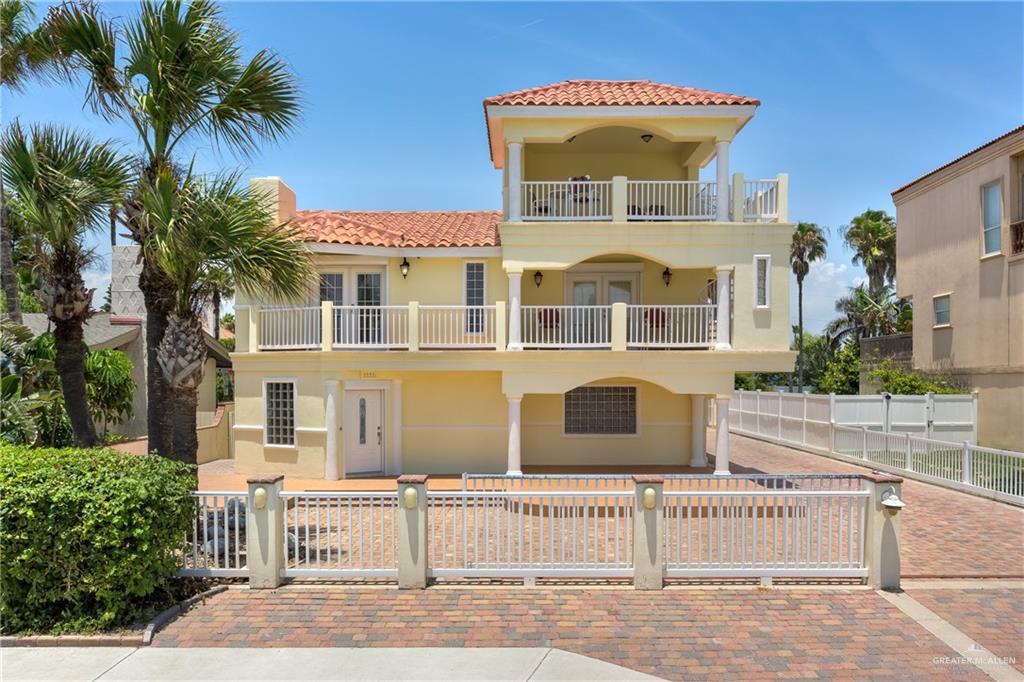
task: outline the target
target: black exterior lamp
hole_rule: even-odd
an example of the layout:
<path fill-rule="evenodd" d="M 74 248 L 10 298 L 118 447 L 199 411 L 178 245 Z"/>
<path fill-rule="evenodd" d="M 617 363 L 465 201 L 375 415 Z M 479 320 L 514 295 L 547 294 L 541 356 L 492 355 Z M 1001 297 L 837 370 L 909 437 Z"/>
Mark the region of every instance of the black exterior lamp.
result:
<path fill-rule="evenodd" d="M 543 278 L 543 273 L 539 270 L 534 273 L 533 277 L 536 287 L 540 288 Z"/>
<path fill-rule="evenodd" d="M 664 282 L 666 287 L 668 287 L 671 281 L 673 274 L 671 270 L 667 266 L 662 273 L 662 278 Z"/>
<path fill-rule="evenodd" d="M 410 264 L 407 258 L 403 257 L 403 261 L 400 265 L 400 269 L 403 279 L 407 278 L 408 272 L 409 274 Z"/>
<path fill-rule="evenodd" d="M 653 138 L 654 137 L 653 135 L 649 133 L 644 133 L 646 134 L 640 135 L 641 139 L 645 144 L 650 142 Z"/>

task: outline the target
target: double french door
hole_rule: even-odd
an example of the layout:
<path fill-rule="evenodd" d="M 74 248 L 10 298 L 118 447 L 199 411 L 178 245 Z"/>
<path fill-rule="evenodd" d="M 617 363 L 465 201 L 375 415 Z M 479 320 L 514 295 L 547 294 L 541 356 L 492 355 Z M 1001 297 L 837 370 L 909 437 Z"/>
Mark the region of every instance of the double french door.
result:
<path fill-rule="evenodd" d="M 356 269 L 347 269 L 341 272 L 321 274 L 319 296 L 320 301 L 332 301 L 335 306 L 335 345 L 388 345 L 387 327 L 384 323 L 384 310 L 382 306 L 384 297 L 383 284 L 383 271 L 363 271 Z"/>
<path fill-rule="evenodd" d="M 610 306 L 615 303 L 632 304 L 639 288 L 639 273 L 569 273 L 567 277 L 568 296 L 571 306 L 568 322 L 571 326 L 572 337 L 591 343 L 606 344 L 611 343 L 611 323 Z"/>

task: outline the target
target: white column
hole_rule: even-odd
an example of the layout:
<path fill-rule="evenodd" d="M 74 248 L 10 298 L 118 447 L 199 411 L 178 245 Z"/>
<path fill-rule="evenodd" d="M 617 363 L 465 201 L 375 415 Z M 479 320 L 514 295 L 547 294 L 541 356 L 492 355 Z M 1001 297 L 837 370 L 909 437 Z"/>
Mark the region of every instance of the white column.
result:
<path fill-rule="evenodd" d="M 717 207 L 716 221 L 726 223 L 729 219 L 729 207 L 730 203 L 729 188 L 729 161 L 728 157 L 730 140 L 716 140 L 715 144 L 716 154 Z"/>
<path fill-rule="evenodd" d="M 337 410 L 339 380 L 330 379 L 325 381 L 325 431 L 325 471 L 324 476 L 326 480 L 338 480 L 338 449 L 337 445 L 339 432 Z"/>
<path fill-rule="evenodd" d="M 521 286 L 522 272 L 508 272 L 509 290 L 509 310 L 508 339 L 508 350 L 522 350 L 521 327 L 521 311 L 520 307 L 521 293 Z"/>
<path fill-rule="evenodd" d="M 507 475 L 522 476 L 521 465 L 521 396 L 507 396 L 508 406 L 508 434 Z"/>
<path fill-rule="evenodd" d="M 717 411 L 716 442 L 715 475 L 729 475 L 729 397 L 715 397 Z"/>
<path fill-rule="evenodd" d="M 517 222 L 521 220 L 521 205 L 522 157 L 522 146 L 520 142 L 512 142 L 508 144 L 507 167 L 508 189 L 508 221 Z"/>
<path fill-rule="evenodd" d="M 717 335 L 715 348 L 721 350 L 731 349 L 730 326 L 730 279 L 732 270 L 732 266 L 718 266 L 716 270 L 716 294 L 717 298 L 716 319 L 716 331 Z"/>
<path fill-rule="evenodd" d="M 691 447 L 692 448 L 690 467 L 703 467 L 707 466 L 706 453 L 706 432 L 704 414 L 704 405 L 705 399 L 703 395 L 691 395 Z"/>

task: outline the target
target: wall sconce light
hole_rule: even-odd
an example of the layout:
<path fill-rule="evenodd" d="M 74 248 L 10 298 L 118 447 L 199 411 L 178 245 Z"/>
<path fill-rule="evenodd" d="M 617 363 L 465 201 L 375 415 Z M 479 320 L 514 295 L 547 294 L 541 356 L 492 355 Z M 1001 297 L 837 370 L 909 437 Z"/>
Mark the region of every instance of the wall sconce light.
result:
<path fill-rule="evenodd" d="M 416 509 L 418 502 L 418 494 L 416 488 L 412 486 L 407 486 L 403 492 L 403 497 L 404 507 L 407 509 Z"/>
<path fill-rule="evenodd" d="M 543 279 L 543 273 L 539 270 L 534 273 L 533 277 L 535 284 L 538 288 L 540 287 Z"/>
<path fill-rule="evenodd" d="M 645 144 L 650 142 L 653 138 L 654 137 L 653 135 L 649 133 L 644 133 L 646 134 L 640 135 L 641 139 Z"/>
<path fill-rule="evenodd" d="M 897 514 L 901 509 L 905 507 L 905 503 L 898 497 L 894 487 L 891 487 L 881 494 L 881 504 L 891 516 Z"/>
<path fill-rule="evenodd" d="M 400 265 L 400 269 L 403 279 L 407 278 L 408 272 L 409 274 L 410 264 L 407 258 L 403 257 L 403 261 Z"/>
<path fill-rule="evenodd" d="M 259 487 L 254 491 L 253 500 L 255 509 L 260 510 L 265 509 L 267 502 L 267 490 L 263 487 Z"/>
<path fill-rule="evenodd" d="M 671 270 L 667 266 L 662 273 L 662 278 L 666 287 L 668 287 L 672 278 L 673 274 Z"/>
<path fill-rule="evenodd" d="M 643 491 L 642 500 L 642 504 L 645 510 L 652 510 L 655 508 L 656 504 L 657 493 L 653 487 L 648 487 Z"/>

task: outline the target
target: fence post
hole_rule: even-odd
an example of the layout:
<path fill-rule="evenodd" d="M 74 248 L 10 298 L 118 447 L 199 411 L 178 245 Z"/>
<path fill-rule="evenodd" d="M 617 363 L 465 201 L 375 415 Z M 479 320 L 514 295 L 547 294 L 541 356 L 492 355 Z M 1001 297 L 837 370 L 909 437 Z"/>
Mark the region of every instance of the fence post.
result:
<path fill-rule="evenodd" d="M 627 221 L 628 199 L 628 178 L 625 176 L 613 176 L 611 180 L 611 210 L 613 222 L 624 223 Z"/>
<path fill-rule="evenodd" d="M 334 306 L 333 301 L 327 300 L 321 302 L 321 350 L 325 352 L 329 352 L 333 350 L 334 329 L 333 331 L 334 315 Z"/>
<path fill-rule="evenodd" d="M 426 587 L 427 579 L 427 512 L 426 475 L 403 475 L 398 478 L 398 585 L 400 589 L 421 589 Z"/>
<path fill-rule="evenodd" d="M 777 391 L 777 440 L 780 441 L 782 440 L 782 398 L 783 394 L 782 391 Z"/>
<path fill-rule="evenodd" d="M 506 305 L 504 301 L 496 301 L 495 306 L 495 350 L 501 351 L 505 351 L 507 346 Z"/>
<path fill-rule="evenodd" d="M 808 397 L 807 393 L 802 393 L 802 407 L 803 409 L 801 425 L 802 427 L 801 444 L 806 445 L 807 441 L 806 435 L 807 431 L 806 427 L 807 425 L 807 405 Z"/>
<path fill-rule="evenodd" d="M 972 423 L 971 438 L 971 442 L 976 443 L 978 442 L 977 436 L 978 402 L 978 398 L 979 392 L 975 389 L 972 393 L 972 415 L 971 419 Z"/>
<path fill-rule="evenodd" d="M 965 440 L 962 446 L 962 481 L 964 484 L 971 485 L 973 480 L 972 471 L 972 460 L 971 455 L 970 442 Z"/>
<path fill-rule="evenodd" d="M 912 437 L 910 432 L 906 432 L 906 439 L 905 466 L 907 470 L 912 472 L 914 470 L 913 463 L 913 452 Z"/>
<path fill-rule="evenodd" d="M 927 392 L 926 395 L 925 416 L 926 432 L 926 436 L 929 440 L 933 438 L 934 430 L 934 392 Z"/>
<path fill-rule="evenodd" d="M 745 183 L 744 174 L 740 173 L 734 173 L 732 177 L 731 216 L 732 222 L 741 223 L 745 221 L 745 208 L 744 204 L 745 190 Z"/>
<path fill-rule="evenodd" d="M 408 327 L 407 332 L 407 341 L 409 351 L 418 351 L 420 342 L 419 301 L 410 301 L 408 304 L 407 323 Z"/>
<path fill-rule="evenodd" d="M 248 352 L 259 352 L 261 340 L 261 307 L 258 305 L 250 305 L 249 309 L 248 332 Z"/>
<path fill-rule="evenodd" d="M 283 488 L 284 475 L 279 474 L 248 478 L 248 494 L 246 506 L 246 548 L 249 589 L 277 588 L 281 583 L 281 573 L 285 565 L 285 545 L 284 527 L 285 503 L 280 494 Z"/>
<path fill-rule="evenodd" d="M 862 426 L 862 459 L 867 460 L 867 435 L 868 429 L 866 426 Z"/>
<path fill-rule="evenodd" d="M 836 424 L 835 411 L 835 393 L 830 392 L 829 413 L 830 439 L 830 452 L 836 452 L 835 443 L 835 428 Z"/>
<path fill-rule="evenodd" d="M 633 554 L 634 570 L 634 587 L 638 590 L 662 590 L 664 581 L 663 545 L 664 541 L 663 520 L 663 491 L 664 477 L 656 475 L 633 475 L 635 497 L 634 512 Z"/>
<path fill-rule="evenodd" d="M 868 573 L 868 584 L 873 587 L 884 589 L 898 589 L 900 585 L 900 517 L 903 504 L 900 498 L 902 478 L 873 472 L 862 476 L 862 488 L 870 492 L 867 499 L 864 540 L 864 560 Z"/>
<path fill-rule="evenodd" d="M 763 435 L 760 426 L 760 418 L 761 414 L 760 405 L 760 401 L 761 389 L 755 389 L 755 424 L 756 428 L 755 431 L 758 435 Z"/>

